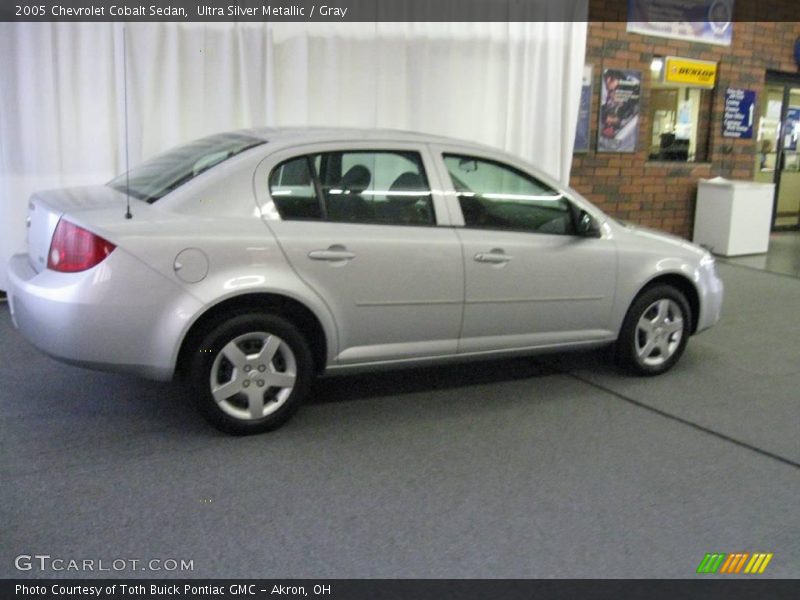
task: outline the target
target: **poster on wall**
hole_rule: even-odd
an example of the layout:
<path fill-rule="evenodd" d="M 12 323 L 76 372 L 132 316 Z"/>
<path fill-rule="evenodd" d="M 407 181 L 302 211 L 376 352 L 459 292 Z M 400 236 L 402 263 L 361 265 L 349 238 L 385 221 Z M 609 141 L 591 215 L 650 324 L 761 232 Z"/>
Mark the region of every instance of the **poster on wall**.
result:
<path fill-rule="evenodd" d="M 579 105 L 578 117 L 574 147 L 574 152 L 579 153 L 588 152 L 589 148 L 591 108 L 592 86 L 592 81 L 593 69 L 592 65 L 586 65 L 583 71 L 581 93 Z"/>
<path fill-rule="evenodd" d="M 784 150 L 797 151 L 798 149 L 798 139 L 800 136 L 800 108 L 791 107 L 787 110 L 784 133 Z"/>
<path fill-rule="evenodd" d="M 635 152 L 638 135 L 640 99 L 641 87 L 641 72 L 632 70 L 606 69 L 602 72 L 600 110 L 598 128 L 598 151 L 611 152 Z"/>
<path fill-rule="evenodd" d="M 627 31 L 647 35 L 687 40 L 696 42 L 729 46 L 732 41 L 732 28 L 734 0 L 628 0 L 628 18 Z"/>
<path fill-rule="evenodd" d="M 754 90 L 727 88 L 725 94 L 725 106 L 723 116 L 723 127 L 722 136 L 727 137 L 745 139 L 751 139 L 753 135 L 753 129 L 756 93 Z"/>

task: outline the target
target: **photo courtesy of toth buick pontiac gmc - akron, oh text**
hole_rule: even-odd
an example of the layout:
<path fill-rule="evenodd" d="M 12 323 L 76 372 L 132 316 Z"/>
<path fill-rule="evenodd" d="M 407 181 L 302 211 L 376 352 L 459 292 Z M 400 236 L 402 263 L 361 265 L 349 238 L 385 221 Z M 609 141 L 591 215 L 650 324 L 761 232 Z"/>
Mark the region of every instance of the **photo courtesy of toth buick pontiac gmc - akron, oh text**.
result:
<path fill-rule="evenodd" d="M 12 257 L 9 266 L 9 303 L 15 327 L 38 348 L 61 361 L 91 368 L 126 372 L 187 385 L 203 414 L 219 429 L 236 434 L 266 431 L 284 423 L 308 396 L 314 378 L 323 374 L 611 346 L 617 363 L 632 374 L 657 375 L 673 367 L 691 337 L 719 320 L 723 291 L 712 254 L 688 241 L 611 219 L 569 187 L 563 186 L 517 157 L 475 143 L 400 131 L 297 128 L 248 130 L 212 135 L 160 154 L 104 185 L 37 192 L 29 200 L 27 252 Z"/>

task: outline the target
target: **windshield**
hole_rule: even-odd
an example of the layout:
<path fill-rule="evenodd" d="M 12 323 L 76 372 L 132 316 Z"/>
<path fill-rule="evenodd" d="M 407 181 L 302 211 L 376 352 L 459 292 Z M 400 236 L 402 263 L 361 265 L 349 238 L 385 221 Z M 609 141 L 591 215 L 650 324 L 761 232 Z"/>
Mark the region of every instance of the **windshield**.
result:
<path fill-rule="evenodd" d="M 124 193 L 128 191 L 134 197 L 149 203 L 153 203 L 205 171 L 242 152 L 265 143 L 265 140 L 239 133 L 223 133 L 202 138 L 160 154 L 131 169 L 127 175 L 123 174 L 109 182 L 109 186 Z"/>

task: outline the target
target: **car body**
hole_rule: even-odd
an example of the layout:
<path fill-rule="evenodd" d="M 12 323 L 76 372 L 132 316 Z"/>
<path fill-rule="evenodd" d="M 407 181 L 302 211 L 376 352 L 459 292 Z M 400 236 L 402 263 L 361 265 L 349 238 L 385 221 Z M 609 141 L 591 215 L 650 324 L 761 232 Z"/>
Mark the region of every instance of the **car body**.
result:
<path fill-rule="evenodd" d="M 474 143 L 401 131 L 322 129 L 260 129 L 213 135 L 156 157 L 106 185 L 34 193 L 29 206 L 27 253 L 12 256 L 9 265 L 9 297 L 14 325 L 38 348 L 61 361 L 93 368 L 129 372 L 164 381 L 187 372 L 205 413 L 220 428 L 238 433 L 270 429 L 282 423 L 296 408 L 316 374 L 596 347 L 617 343 L 618 362 L 636 372 L 655 375 L 673 366 L 689 337 L 718 321 L 724 291 L 708 251 L 679 238 L 615 221 L 582 197 L 517 157 Z"/>

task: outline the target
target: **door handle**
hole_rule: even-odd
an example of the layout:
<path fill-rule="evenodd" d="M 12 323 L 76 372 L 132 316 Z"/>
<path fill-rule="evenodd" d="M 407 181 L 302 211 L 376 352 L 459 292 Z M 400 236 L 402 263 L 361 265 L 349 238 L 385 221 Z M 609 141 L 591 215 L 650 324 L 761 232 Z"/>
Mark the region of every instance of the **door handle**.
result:
<path fill-rule="evenodd" d="M 343 246 L 335 245 L 323 250 L 313 250 L 308 253 L 308 257 L 313 260 L 319 260 L 332 262 L 341 261 L 347 261 L 355 258 L 356 254 L 348 250 Z"/>
<path fill-rule="evenodd" d="M 505 254 L 502 249 L 493 249 L 487 253 L 478 253 L 474 256 L 474 260 L 478 262 L 497 264 L 501 264 L 509 262 L 513 257 Z"/>

